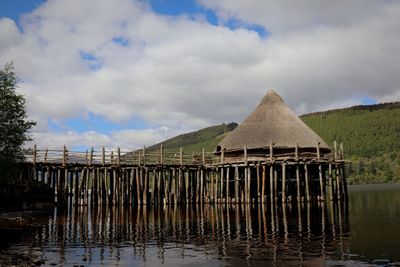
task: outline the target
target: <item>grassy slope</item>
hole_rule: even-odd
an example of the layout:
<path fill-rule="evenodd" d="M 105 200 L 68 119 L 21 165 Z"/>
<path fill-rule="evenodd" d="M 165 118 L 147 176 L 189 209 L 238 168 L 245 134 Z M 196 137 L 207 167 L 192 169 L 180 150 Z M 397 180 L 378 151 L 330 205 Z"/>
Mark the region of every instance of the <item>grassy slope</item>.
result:
<path fill-rule="evenodd" d="M 230 123 L 228 124 L 224 124 L 208 127 L 197 131 L 184 134 L 177 136 L 162 142 L 154 145 L 147 148 L 147 150 L 154 150 L 159 149 L 162 143 L 164 148 L 167 151 L 179 151 L 180 147 L 182 147 L 184 153 L 201 152 L 203 147 L 207 151 L 214 151 L 217 145 L 229 131 L 233 130 L 237 125 L 236 123 Z"/>

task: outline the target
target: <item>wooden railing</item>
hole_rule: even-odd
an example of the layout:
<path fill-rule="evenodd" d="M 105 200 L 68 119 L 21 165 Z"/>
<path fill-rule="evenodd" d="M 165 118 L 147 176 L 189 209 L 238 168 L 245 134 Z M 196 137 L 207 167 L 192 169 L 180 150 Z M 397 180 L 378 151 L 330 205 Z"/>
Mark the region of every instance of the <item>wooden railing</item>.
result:
<path fill-rule="evenodd" d="M 35 146 L 25 152 L 25 162 L 32 163 L 42 163 L 66 165 L 71 164 L 94 165 L 134 165 L 138 166 L 153 165 L 210 165 L 218 163 L 218 157 L 212 152 L 203 151 L 199 153 L 195 152 L 188 154 L 183 152 L 181 148 L 179 152 L 173 152 L 165 151 L 161 145 L 160 150 L 146 150 L 146 148 L 132 151 L 124 151 L 119 149 L 115 150 L 106 150 L 104 147 L 100 150 L 94 150 L 93 148 L 89 151 L 84 152 L 80 151 L 71 151 L 65 146 L 61 149 L 39 149 Z"/>
<path fill-rule="evenodd" d="M 71 151 L 65 146 L 61 150 L 38 149 L 36 145 L 25 153 L 25 161 L 31 163 L 59 164 L 64 166 L 69 164 L 94 165 L 133 165 L 137 166 L 156 165 L 177 165 L 181 166 L 188 165 L 210 165 L 225 164 L 225 160 L 224 149 L 217 155 L 212 152 L 206 152 L 203 148 L 201 152 L 184 153 L 182 148 L 177 152 L 165 151 L 162 144 L 158 150 L 148 150 L 145 148 L 139 150 L 127 151 L 123 151 L 118 148 L 117 150 L 106 150 L 104 147 L 100 150 L 94 150 L 93 148 L 89 151 L 84 152 L 78 151 Z M 229 157 L 229 162 L 247 162 L 264 160 L 270 162 L 279 161 L 294 160 L 294 161 L 311 159 L 319 161 L 339 160 L 343 160 L 343 144 L 338 148 L 335 140 L 332 153 L 321 155 L 319 145 L 320 144 L 316 144 L 316 152 L 300 152 L 297 143 L 293 152 L 275 155 L 274 152 L 274 144 L 270 143 L 269 150 L 271 153 L 266 154 L 256 153 L 252 153 L 248 155 L 246 146 L 243 150 L 243 155 L 239 155 L 235 158 Z"/>

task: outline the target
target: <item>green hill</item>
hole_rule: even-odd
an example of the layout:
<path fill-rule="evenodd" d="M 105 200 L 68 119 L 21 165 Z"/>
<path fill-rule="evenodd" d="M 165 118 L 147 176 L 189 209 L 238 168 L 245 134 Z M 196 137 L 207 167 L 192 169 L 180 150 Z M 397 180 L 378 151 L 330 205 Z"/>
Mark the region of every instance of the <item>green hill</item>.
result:
<path fill-rule="evenodd" d="M 223 138 L 229 132 L 236 128 L 238 124 L 234 122 L 228 124 L 224 124 L 208 127 L 197 131 L 184 134 L 177 136 L 146 148 L 149 151 L 160 149 L 161 143 L 166 151 L 171 151 L 178 152 L 182 146 L 183 150 L 183 153 L 201 152 L 203 148 L 209 152 L 214 150 L 217 145 Z"/>
<path fill-rule="evenodd" d="M 370 157 L 382 155 L 387 152 L 391 152 L 400 150 L 400 102 L 392 103 L 362 106 L 356 106 L 348 108 L 308 114 L 299 117 L 323 138 L 327 142 L 331 144 L 336 140 L 344 143 L 346 153 L 351 156 Z"/>
<path fill-rule="evenodd" d="M 342 109 L 333 110 L 308 114 L 301 116 L 301 119 L 315 131 L 327 142 L 331 144 L 336 140 L 344 143 L 345 158 L 349 159 L 353 162 L 347 169 L 351 183 L 375 183 L 400 181 L 400 102 L 372 105 L 358 106 Z"/>
<path fill-rule="evenodd" d="M 324 139 L 328 144 L 332 145 L 334 140 L 344 143 L 345 158 L 351 160 L 352 164 L 348 166 L 347 171 L 350 183 L 375 183 L 400 181 L 400 102 L 383 104 L 358 106 L 343 109 L 339 109 L 306 114 L 299 117 Z M 162 143 L 166 151 L 178 151 L 181 146 L 183 149 L 184 153 L 201 152 L 203 147 L 207 151 L 213 151 L 217 145 L 227 133 L 237 127 L 237 123 L 230 123 L 213 126 L 189 133 L 180 135 L 148 148 L 150 150 L 158 149 Z"/>

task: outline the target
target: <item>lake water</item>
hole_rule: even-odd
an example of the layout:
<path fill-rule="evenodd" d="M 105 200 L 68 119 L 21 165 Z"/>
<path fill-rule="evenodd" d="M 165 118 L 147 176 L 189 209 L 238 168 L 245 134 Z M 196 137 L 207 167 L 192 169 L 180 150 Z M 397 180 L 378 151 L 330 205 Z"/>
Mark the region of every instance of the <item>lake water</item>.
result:
<path fill-rule="evenodd" d="M 306 205 L 302 206 L 271 207 L 266 205 L 262 208 L 241 205 L 228 207 L 222 206 L 211 206 L 182 208 L 162 207 L 155 209 L 101 208 L 94 209 L 81 207 L 64 210 L 55 209 L 53 214 L 32 219 L 30 231 L 0 250 L 0 254 L 5 253 L 16 252 L 44 259 L 44 266 L 201 266 L 370 266 L 378 265 L 389 266 L 400 266 L 400 184 L 393 185 L 370 185 L 349 187 L 349 205 L 334 206 L 329 202 L 322 206 L 312 208 Z"/>

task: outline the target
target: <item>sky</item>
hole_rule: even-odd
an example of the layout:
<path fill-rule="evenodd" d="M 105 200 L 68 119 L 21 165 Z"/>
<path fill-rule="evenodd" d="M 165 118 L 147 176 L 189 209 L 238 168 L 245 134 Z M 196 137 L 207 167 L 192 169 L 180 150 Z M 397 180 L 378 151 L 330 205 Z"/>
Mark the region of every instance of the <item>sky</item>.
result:
<path fill-rule="evenodd" d="M 61 148 L 64 144 L 74 150 L 84 150 L 91 146 L 113 148 L 119 147 L 128 150 L 150 145 L 176 135 L 221 123 L 240 122 L 253 111 L 268 89 L 276 90 L 294 112 L 298 114 L 356 105 L 400 101 L 400 0 L 339 0 L 335 1 L 303 0 L 258 1 L 253 0 L 7 0 L 0 0 L 0 66 L 13 61 L 19 78 L 18 91 L 26 97 L 28 117 L 38 123 L 32 130 L 33 141 L 38 147 Z"/>

